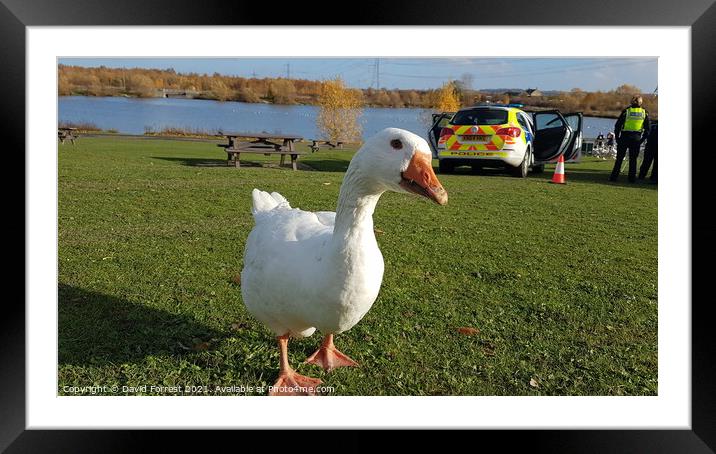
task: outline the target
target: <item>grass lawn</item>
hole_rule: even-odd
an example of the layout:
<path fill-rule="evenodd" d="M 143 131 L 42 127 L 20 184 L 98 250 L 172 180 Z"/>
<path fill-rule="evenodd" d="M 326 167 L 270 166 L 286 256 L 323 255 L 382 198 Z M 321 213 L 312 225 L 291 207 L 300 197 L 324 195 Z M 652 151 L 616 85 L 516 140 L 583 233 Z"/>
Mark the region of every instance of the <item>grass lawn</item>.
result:
<path fill-rule="evenodd" d="M 523 180 L 501 173 L 438 175 L 449 194 L 449 205 L 441 207 L 414 196 L 386 193 L 380 200 L 374 218 L 386 267 L 382 290 L 373 308 L 355 328 L 335 338 L 338 348 L 361 364 L 360 368 L 340 368 L 326 375 L 318 366 L 300 364 L 320 344 L 320 334 L 288 344 L 291 362 L 300 373 L 320 378 L 339 395 L 657 395 L 657 193 L 655 185 L 606 182 L 612 162 L 586 161 L 566 166 L 567 185 L 549 185 L 554 166 Z M 235 276 L 240 272 L 245 241 L 253 223 L 250 191 L 255 187 L 284 194 L 293 206 L 308 210 L 333 210 L 351 151 L 320 151 L 299 159 L 314 171 L 252 166 L 226 167 L 223 151 L 211 143 L 86 137 L 59 147 L 59 394 L 71 394 L 63 387 L 96 385 L 121 386 L 197 386 L 199 393 L 235 395 L 216 386 L 268 386 L 277 379 L 278 351 L 272 333 L 246 312 Z M 279 157 L 250 156 L 249 160 L 276 163 Z M 128 394 L 173 394 L 146 389 Z M 457 328 L 476 328 L 466 335 Z"/>

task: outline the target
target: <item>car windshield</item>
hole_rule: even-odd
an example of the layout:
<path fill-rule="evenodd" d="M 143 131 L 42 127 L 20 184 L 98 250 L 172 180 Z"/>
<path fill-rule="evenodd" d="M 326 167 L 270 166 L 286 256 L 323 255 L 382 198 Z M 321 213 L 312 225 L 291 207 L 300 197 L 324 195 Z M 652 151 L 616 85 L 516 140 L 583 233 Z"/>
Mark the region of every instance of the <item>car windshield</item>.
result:
<path fill-rule="evenodd" d="M 508 115 L 508 111 L 500 109 L 473 109 L 458 112 L 451 121 L 451 124 L 456 125 L 498 125 L 507 123 Z"/>

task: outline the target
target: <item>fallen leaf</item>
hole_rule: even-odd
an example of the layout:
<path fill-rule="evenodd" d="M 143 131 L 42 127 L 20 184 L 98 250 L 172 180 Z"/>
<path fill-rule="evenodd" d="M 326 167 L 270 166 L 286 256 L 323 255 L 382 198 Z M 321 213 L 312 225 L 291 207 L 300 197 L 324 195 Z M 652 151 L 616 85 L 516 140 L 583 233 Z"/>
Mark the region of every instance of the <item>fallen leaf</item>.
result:
<path fill-rule="evenodd" d="M 232 280 L 235 284 L 240 285 L 241 285 L 241 274 L 239 273 L 234 276 Z"/>
<path fill-rule="evenodd" d="M 190 348 L 184 345 L 180 342 L 178 342 L 178 344 L 182 349 L 186 350 L 190 350 Z"/>
<path fill-rule="evenodd" d="M 209 343 L 207 342 L 202 342 L 198 343 L 193 346 L 193 350 L 198 351 L 203 351 L 208 350 L 209 346 Z"/>
<path fill-rule="evenodd" d="M 467 335 L 476 335 L 480 333 L 480 330 L 476 328 L 468 327 L 461 327 L 457 328 L 457 330 L 460 334 Z"/>
<path fill-rule="evenodd" d="M 244 328 L 248 327 L 249 326 L 245 323 L 243 322 L 240 322 L 236 323 L 232 323 L 231 325 L 231 329 L 237 331 Z"/>
<path fill-rule="evenodd" d="M 329 185 L 332 183 L 328 182 L 324 182 L 323 185 Z"/>
<path fill-rule="evenodd" d="M 375 228 L 374 227 L 374 232 L 380 234 L 384 234 L 385 232 L 379 229 Z"/>
<path fill-rule="evenodd" d="M 537 380 L 535 378 L 531 378 L 529 383 L 531 387 L 535 388 L 539 388 L 539 384 Z"/>

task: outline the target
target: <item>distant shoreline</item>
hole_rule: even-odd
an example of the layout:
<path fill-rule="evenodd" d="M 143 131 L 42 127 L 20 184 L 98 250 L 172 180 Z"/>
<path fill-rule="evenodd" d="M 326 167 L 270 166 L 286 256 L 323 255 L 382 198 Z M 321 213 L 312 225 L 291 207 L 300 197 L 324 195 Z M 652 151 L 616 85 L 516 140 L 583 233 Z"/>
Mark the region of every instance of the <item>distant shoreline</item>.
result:
<path fill-rule="evenodd" d="M 256 104 L 293 105 L 319 105 L 326 81 L 279 77 L 267 78 L 250 78 L 215 74 L 179 73 L 171 69 L 120 68 L 71 66 L 58 64 L 58 95 L 158 98 L 202 99 L 220 101 L 231 101 Z M 524 110 L 558 109 L 562 112 L 582 112 L 586 115 L 604 118 L 617 118 L 635 94 L 640 94 L 643 98 L 645 107 L 655 119 L 658 114 L 658 99 L 655 93 L 641 93 L 639 88 L 633 85 L 623 84 L 611 90 L 591 92 L 576 87 L 569 90 L 540 90 L 536 88 L 487 88 L 477 89 L 458 80 L 446 80 L 440 89 L 405 89 L 377 87 L 347 89 L 361 99 L 363 107 L 422 108 L 431 108 L 438 105 L 469 106 L 486 102 L 506 104 L 514 103 L 525 105 Z M 453 101 L 445 104 L 445 96 Z"/>
<path fill-rule="evenodd" d="M 308 103 L 298 103 L 285 104 L 266 101 L 254 102 L 250 102 L 231 100 L 222 101 L 204 97 L 161 97 L 157 96 L 147 97 L 125 94 L 109 95 L 103 96 L 88 94 L 74 93 L 69 95 L 61 95 L 57 98 L 77 97 L 92 98 L 122 98 L 143 100 L 156 99 L 180 99 L 217 102 L 226 103 L 251 104 L 283 106 L 316 106 L 316 104 Z M 583 117 L 612 119 L 616 120 L 621 112 L 611 112 L 592 112 L 588 114 L 583 114 Z M 364 108 L 385 109 L 401 109 L 430 110 L 430 108 L 424 107 L 409 106 L 399 107 L 365 104 Z M 527 112 L 535 112 L 543 110 L 559 109 L 559 106 L 549 106 L 541 107 L 524 105 L 523 110 Z"/>

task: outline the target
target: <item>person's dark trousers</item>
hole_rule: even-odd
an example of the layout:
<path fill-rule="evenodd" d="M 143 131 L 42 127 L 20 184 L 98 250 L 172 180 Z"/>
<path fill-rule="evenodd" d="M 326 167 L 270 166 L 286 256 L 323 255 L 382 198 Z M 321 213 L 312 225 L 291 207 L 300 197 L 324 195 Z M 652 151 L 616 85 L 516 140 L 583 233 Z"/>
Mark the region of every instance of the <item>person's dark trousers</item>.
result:
<path fill-rule="evenodd" d="M 633 183 L 636 179 L 637 167 L 637 160 L 640 148 L 640 135 L 636 134 L 622 133 L 617 142 L 617 154 L 615 164 L 609 179 L 611 181 L 616 181 L 620 172 L 623 160 L 628 149 L 629 152 L 629 163 L 628 180 Z"/>
<path fill-rule="evenodd" d="M 658 154 L 658 150 L 656 147 L 653 151 L 653 165 L 650 177 L 650 181 L 653 183 L 657 183 L 657 170 Z"/>
<path fill-rule="evenodd" d="M 638 179 L 644 179 L 646 176 L 654 160 L 655 152 L 654 147 L 647 144 L 644 151 L 644 158 L 640 167 L 639 172 Z"/>

